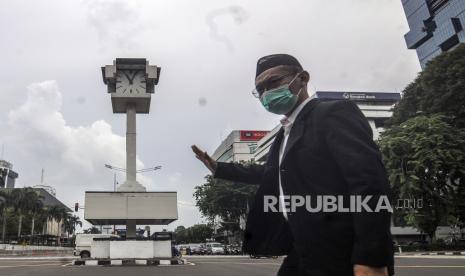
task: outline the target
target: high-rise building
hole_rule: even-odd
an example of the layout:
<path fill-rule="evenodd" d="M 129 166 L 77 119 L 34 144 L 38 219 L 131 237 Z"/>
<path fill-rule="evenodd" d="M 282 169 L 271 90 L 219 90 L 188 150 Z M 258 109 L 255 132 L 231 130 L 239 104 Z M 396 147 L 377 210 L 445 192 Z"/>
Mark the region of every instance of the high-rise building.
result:
<path fill-rule="evenodd" d="M 15 181 L 17 177 L 18 179 L 18 173 L 16 173 L 13 169 L 13 165 L 10 163 L 4 160 L 0 160 L 0 188 L 14 188 L 15 186 Z"/>
<path fill-rule="evenodd" d="M 441 53 L 452 49 L 460 43 L 465 43 L 465 33 L 464 29 L 465 23 L 465 0 L 402 0 L 402 4 L 405 12 L 410 30 L 405 36 L 405 40 L 408 48 L 416 50 L 421 66 L 423 69 L 430 60 Z"/>
<path fill-rule="evenodd" d="M 263 138 L 269 131 L 253 130 L 233 130 L 228 136 L 215 151 L 212 156 L 212 158 L 218 161 L 223 162 L 233 162 L 248 161 L 253 159 L 255 151 L 257 146 L 257 142 Z"/>

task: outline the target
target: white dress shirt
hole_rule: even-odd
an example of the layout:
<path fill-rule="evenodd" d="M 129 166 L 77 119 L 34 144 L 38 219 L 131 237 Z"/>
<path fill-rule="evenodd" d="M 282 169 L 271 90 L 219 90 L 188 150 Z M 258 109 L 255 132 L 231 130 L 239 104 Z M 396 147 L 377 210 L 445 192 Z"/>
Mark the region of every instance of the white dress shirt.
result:
<path fill-rule="evenodd" d="M 301 111 L 304 107 L 311 99 L 312 98 L 308 98 L 300 104 L 291 114 L 289 117 L 284 117 L 281 121 L 284 131 L 284 136 L 280 146 L 279 153 L 279 190 L 280 194 L 279 198 L 280 200 L 280 204 L 282 207 L 282 213 L 286 220 L 288 219 L 287 212 L 284 203 L 284 194 L 281 183 L 281 170 L 280 168 L 282 159 L 289 135 L 290 131 L 291 133 L 292 126 L 296 118 Z"/>

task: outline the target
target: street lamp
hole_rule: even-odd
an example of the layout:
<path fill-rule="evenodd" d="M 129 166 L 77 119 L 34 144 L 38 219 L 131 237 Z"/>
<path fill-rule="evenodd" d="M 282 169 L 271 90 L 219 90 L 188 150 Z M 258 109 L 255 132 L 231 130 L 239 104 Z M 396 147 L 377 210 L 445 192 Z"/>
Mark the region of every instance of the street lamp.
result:
<path fill-rule="evenodd" d="M 113 166 L 109 164 L 104 164 L 105 168 L 107 168 L 111 170 L 122 172 L 127 172 L 127 170 L 123 168 Z M 156 167 L 148 168 L 144 169 L 136 170 L 136 173 L 141 173 L 158 170 L 162 168 L 162 166 L 154 166 Z M 117 183 L 116 178 L 116 171 L 114 174 L 114 190 L 116 193 L 116 187 Z M 113 230 L 115 234 L 116 232 L 116 225 L 113 225 Z"/>
<path fill-rule="evenodd" d="M 142 173 L 159 170 L 160 168 L 161 170 L 162 166 L 156 166 L 154 167 L 137 170 L 136 169 L 136 173 Z M 126 172 L 128 171 L 124 168 L 116 167 L 109 164 L 105 164 L 104 166 L 109 169 L 116 171 L 122 172 Z M 114 175 L 114 191 L 116 191 L 116 172 Z"/>

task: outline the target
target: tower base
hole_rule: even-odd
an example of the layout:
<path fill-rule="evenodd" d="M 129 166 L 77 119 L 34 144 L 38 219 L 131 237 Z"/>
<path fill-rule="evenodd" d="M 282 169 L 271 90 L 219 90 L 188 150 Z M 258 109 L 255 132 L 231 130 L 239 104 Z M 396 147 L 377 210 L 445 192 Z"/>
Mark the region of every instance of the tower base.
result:
<path fill-rule="evenodd" d="M 126 225 L 129 219 L 133 225 L 166 225 L 178 219 L 177 204 L 177 192 L 103 192 L 87 191 L 85 195 L 85 206 L 84 219 L 95 225 Z"/>

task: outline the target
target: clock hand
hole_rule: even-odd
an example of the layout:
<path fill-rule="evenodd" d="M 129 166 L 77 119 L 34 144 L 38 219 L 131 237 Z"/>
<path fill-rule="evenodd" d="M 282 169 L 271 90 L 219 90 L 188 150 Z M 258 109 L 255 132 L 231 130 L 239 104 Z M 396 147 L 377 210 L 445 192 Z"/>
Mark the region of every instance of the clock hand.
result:
<path fill-rule="evenodd" d="M 134 79 L 132 79 L 127 75 L 129 74 L 125 74 L 127 73 L 123 71 L 123 73 L 126 77 L 128 80 L 130 85 L 132 85 L 132 80 Z"/>
<path fill-rule="evenodd" d="M 139 71 L 135 71 L 133 75 L 132 76 L 131 81 L 131 85 L 133 81 L 138 72 Z"/>

